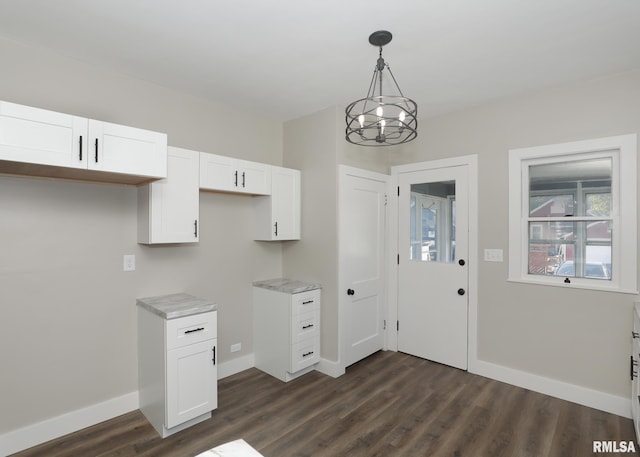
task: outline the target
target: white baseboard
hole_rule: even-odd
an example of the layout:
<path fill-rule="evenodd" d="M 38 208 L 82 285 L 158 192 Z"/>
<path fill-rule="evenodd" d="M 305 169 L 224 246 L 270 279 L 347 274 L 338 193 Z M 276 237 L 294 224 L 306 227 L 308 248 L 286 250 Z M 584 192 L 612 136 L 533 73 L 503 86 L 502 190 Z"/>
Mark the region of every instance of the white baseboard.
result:
<path fill-rule="evenodd" d="M 139 404 L 137 391 L 55 417 L 0 435 L 0 456 L 6 456 L 51 440 L 137 409 Z"/>
<path fill-rule="evenodd" d="M 221 379 L 251 368 L 255 367 L 255 358 L 253 353 L 247 355 L 230 360 L 229 361 L 220 363 L 218 367 L 218 379 Z"/>
<path fill-rule="evenodd" d="M 631 418 L 631 399 L 610 394 L 580 386 L 506 367 L 488 362 L 477 360 L 473 364 L 473 373 L 540 393 L 624 417 Z"/>
<path fill-rule="evenodd" d="M 316 370 L 331 377 L 336 378 L 345 374 L 345 370 L 338 361 L 332 361 L 325 359 L 321 358 L 316 366 Z"/>

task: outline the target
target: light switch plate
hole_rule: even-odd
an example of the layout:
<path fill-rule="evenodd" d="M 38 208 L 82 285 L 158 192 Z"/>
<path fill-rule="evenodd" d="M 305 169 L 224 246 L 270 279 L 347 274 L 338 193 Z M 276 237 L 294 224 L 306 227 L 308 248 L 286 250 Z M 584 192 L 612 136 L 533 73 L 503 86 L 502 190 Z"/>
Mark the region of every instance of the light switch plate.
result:
<path fill-rule="evenodd" d="M 501 249 L 484 249 L 484 259 L 485 261 L 494 262 L 502 262 L 503 260 L 503 250 Z"/>

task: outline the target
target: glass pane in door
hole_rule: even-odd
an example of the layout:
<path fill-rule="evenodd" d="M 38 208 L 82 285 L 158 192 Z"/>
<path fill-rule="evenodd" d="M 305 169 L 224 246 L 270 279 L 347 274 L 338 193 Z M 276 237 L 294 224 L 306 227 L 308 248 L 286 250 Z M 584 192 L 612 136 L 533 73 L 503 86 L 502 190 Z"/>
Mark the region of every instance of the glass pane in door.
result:
<path fill-rule="evenodd" d="M 453 262 L 455 258 L 455 181 L 411 184 L 410 211 L 410 260 L 449 263 Z"/>

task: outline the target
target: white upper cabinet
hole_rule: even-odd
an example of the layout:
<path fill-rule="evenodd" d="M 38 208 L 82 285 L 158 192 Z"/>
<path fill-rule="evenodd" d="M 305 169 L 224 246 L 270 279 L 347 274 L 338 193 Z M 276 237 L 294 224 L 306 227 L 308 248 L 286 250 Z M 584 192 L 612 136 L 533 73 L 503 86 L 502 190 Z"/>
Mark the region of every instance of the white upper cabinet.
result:
<path fill-rule="evenodd" d="M 271 195 L 254 197 L 254 239 L 266 241 L 285 240 L 300 240 L 300 188 L 301 184 L 300 171 L 271 165 Z"/>
<path fill-rule="evenodd" d="M 167 161 L 166 157 L 167 139 L 166 134 L 154 132 L 6 102 L 0 100 L 0 172 L 32 175 L 130 183 L 138 183 L 150 179 L 166 177 Z M 107 176 L 104 172 L 114 173 Z"/>
<path fill-rule="evenodd" d="M 89 120 L 89 127 L 90 151 L 88 161 L 88 169 L 117 173 L 131 174 L 159 178 L 167 177 L 167 135 L 161 133 L 99 121 Z"/>
<path fill-rule="evenodd" d="M 268 195 L 271 190 L 271 176 L 268 165 L 260 163 L 237 159 L 229 157 L 201 152 L 200 157 L 200 188 L 204 190 L 239 193 L 258 195 Z"/>
<path fill-rule="evenodd" d="M 80 168 L 87 168 L 87 151 L 88 119 L 7 102 L 0 101 L 0 160 L 56 166 Z"/>
<path fill-rule="evenodd" d="M 198 242 L 199 238 L 199 152 L 173 147 L 168 147 L 168 174 L 167 178 L 143 185 L 138 187 L 138 244 L 188 243 Z"/>

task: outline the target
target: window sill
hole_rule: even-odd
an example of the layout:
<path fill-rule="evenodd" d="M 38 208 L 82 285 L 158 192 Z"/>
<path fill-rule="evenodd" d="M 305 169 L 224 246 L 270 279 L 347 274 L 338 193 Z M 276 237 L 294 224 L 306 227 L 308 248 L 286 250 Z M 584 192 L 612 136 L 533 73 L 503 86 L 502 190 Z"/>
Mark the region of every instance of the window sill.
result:
<path fill-rule="evenodd" d="M 587 283 L 580 281 L 576 282 L 576 279 L 572 279 L 572 283 L 564 283 L 564 278 L 560 277 L 551 277 L 547 278 L 543 277 L 530 278 L 526 277 L 519 277 L 517 278 L 508 278 L 507 282 L 558 287 L 569 289 L 576 289 L 600 291 L 627 294 L 638 294 L 638 290 L 626 289 L 620 288 L 612 284 L 595 284 L 591 282 Z"/>

